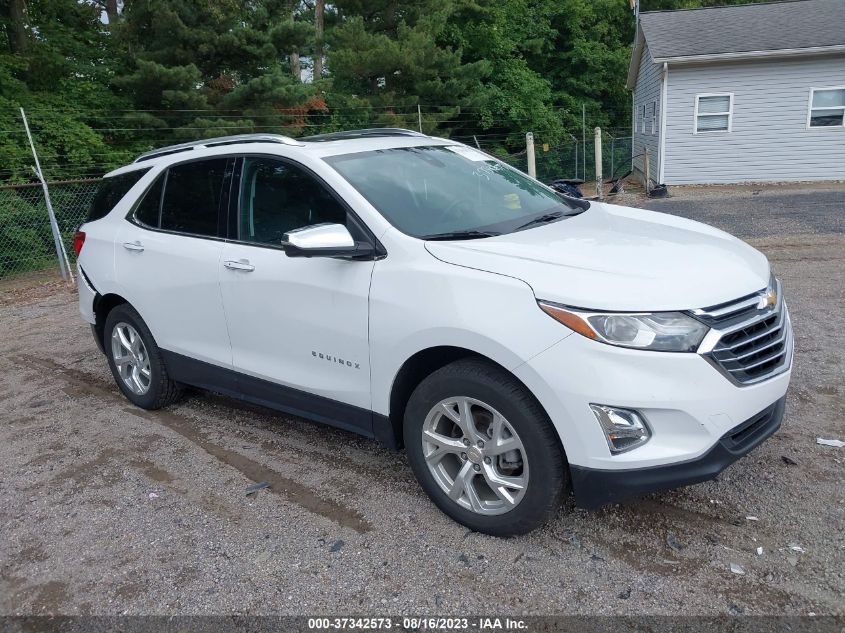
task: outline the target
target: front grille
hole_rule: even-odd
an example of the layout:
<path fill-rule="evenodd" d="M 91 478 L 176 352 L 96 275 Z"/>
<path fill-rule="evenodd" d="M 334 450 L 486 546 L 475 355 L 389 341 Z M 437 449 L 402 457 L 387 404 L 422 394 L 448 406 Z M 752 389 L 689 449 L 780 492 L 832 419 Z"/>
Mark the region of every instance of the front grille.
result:
<path fill-rule="evenodd" d="M 780 283 L 776 282 L 777 300 L 774 305 L 759 308 L 760 299 L 766 297 L 767 290 L 716 306 L 694 311 L 696 318 L 713 327 L 718 337 L 710 349 L 704 351 L 704 356 L 734 382 L 741 384 L 752 384 L 769 378 L 789 368 L 792 354 L 792 333 L 788 312 L 782 296 Z"/>

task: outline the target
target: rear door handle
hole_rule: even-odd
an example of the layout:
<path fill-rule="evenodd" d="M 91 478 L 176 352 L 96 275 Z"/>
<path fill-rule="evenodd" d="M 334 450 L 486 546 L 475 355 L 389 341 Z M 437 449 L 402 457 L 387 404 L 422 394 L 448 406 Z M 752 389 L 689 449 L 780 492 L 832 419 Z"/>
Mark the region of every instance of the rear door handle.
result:
<path fill-rule="evenodd" d="M 249 263 L 247 259 L 236 260 L 228 260 L 224 261 L 224 266 L 229 269 L 242 271 L 249 272 L 253 271 L 255 267 Z"/>
<path fill-rule="evenodd" d="M 141 252 L 145 249 L 140 242 L 136 240 L 135 242 L 124 242 L 123 245 L 127 250 Z"/>

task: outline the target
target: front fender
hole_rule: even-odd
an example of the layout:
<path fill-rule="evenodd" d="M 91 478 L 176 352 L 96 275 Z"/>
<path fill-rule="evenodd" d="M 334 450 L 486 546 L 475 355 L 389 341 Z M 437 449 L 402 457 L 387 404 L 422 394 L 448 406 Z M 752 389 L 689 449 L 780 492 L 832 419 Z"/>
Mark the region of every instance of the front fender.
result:
<path fill-rule="evenodd" d="M 511 371 L 572 333 L 540 310 L 530 286 L 515 278 L 449 264 L 431 257 L 407 267 L 387 259 L 377 263 L 373 275 L 370 297 L 370 346 L 372 409 L 377 413 L 389 415 L 391 389 L 395 378 L 406 361 L 420 351 L 441 346 L 462 348 L 485 357 Z"/>

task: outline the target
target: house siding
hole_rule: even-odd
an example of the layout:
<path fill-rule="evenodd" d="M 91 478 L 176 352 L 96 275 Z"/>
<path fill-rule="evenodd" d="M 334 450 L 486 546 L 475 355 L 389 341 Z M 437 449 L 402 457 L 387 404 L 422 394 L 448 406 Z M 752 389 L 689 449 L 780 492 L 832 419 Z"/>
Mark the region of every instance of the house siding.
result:
<path fill-rule="evenodd" d="M 831 180 L 845 180 L 845 127 L 807 128 L 810 88 L 845 86 L 845 55 L 789 60 L 719 63 L 697 66 L 669 66 L 665 154 L 665 184 L 689 184 Z M 705 93 L 733 93 L 732 131 L 694 134 L 695 95 Z"/>
<path fill-rule="evenodd" d="M 654 62 L 646 45 L 643 51 L 634 93 L 633 106 L 633 128 L 632 151 L 633 167 L 640 177 L 644 179 L 645 163 L 644 153 L 648 148 L 650 176 L 655 183 L 658 179 L 660 119 L 662 72 L 662 66 Z M 643 105 L 646 109 L 646 130 L 643 134 L 640 125 L 640 109 Z M 655 105 L 657 109 L 657 125 L 653 135 L 651 131 L 651 121 L 652 109 Z"/>

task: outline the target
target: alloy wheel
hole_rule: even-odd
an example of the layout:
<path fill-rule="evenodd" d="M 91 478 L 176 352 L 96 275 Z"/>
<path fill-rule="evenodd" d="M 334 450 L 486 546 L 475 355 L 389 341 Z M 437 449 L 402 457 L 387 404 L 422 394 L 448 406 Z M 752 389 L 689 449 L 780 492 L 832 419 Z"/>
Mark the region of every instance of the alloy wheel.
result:
<path fill-rule="evenodd" d="M 431 409 L 424 422 L 422 432 L 423 453 L 428 467 L 439 487 L 459 506 L 481 515 L 497 515 L 513 510 L 522 499 L 528 487 L 529 467 L 526 452 L 521 439 L 505 417 L 488 404 L 470 397 L 453 397 L 442 400 Z"/>
<path fill-rule="evenodd" d="M 149 390 L 151 382 L 151 372 L 149 356 L 147 350 L 139 333 L 133 326 L 125 322 L 120 322 L 113 327 L 111 341 L 112 357 L 120 377 L 127 388 L 137 395 L 143 395 Z"/>

